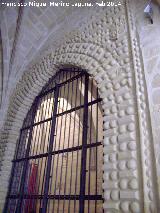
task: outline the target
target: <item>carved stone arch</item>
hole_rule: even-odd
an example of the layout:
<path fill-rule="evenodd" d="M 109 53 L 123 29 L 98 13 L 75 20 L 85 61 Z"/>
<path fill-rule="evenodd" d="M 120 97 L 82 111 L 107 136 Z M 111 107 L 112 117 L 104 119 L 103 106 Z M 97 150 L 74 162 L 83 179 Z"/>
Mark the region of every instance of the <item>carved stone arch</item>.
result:
<path fill-rule="evenodd" d="M 70 55 L 66 53 L 65 58 L 62 56 L 60 54 L 55 65 L 55 58 L 52 53 L 51 53 L 31 70 L 25 73 L 24 74 L 21 80 L 17 85 L 15 90 L 11 98 L 6 119 L 3 130 L 1 134 L 1 140 L 3 144 L 4 150 L 3 160 L 1 166 L 1 171 L 0 178 L 4 185 L 1 185 L 1 189 L 0 196 L 5 200 L 6 189 L 8 186 L 8 182 L 10 173 L 7 168 L 10 167 L 11 169 L 11 162 L 13 158 L 14 154 L 15 146 L 19 136 L 19 132 L 22 125 L 24 119 L 31 105 L 35 98 L 39 93 L 44 85 L 48 82 L 49 78 L 53 76 L 59 69 L 59 67 L 66 67 L 62 63 L 62 59 L 65 64 L 82 68 L 82 69 L 91 70 L 94 68 L 95 71 L 100 70 L 98 63 L 92 58 L 88 56 L 83 55 L 83 61 L 82 57 L 78 64 L 74 57 L 70 59 Z M 76 58 L 82 56 L 77 53 Z M 99 77 L 97 74 L 97 80 Z"/>
<path fill-rule="evenodd" d="M 152 159 L 147 149 L 150 138 L 147 134 L 149 134 L 146 118 L 146 111 L 142 108 L 146 106 L 146 100 L 141 101 L 141 93 L 144 88 L 144 79 L 141 67 L 138 45 L 132 19 L 129 12 L 128 4 L 124 4 L 120 9 L 108 9 L 105 15 L 100 17 L 93 23 L 88 24 L 84 32 L 79 32 L 66 41 L 62 46 L 55 51 L 51 51 L 32 67 L 24 72 L 22 78 L 17 84 L 9 103 L 8 111 L 1 135 L 1 143 L 3 147 L 3 154 L 0 160 L 1 164 L 0 179 L 0 205 L 3 206 L 7 190 L 11 164 L 16 144 L 23 121 L 32 103 L 50 77 L 54 75 L 61 66 L 70 65 L 84 69 L 93 76 L 96 81 L 99 88 L 100 95 L 103 100 L 104 122 L 104 164 L 103 168 L 104 172 L 104 181 L 103 185 L 104 191 L 104 208 L 106 213 L 123 212 L 136 213 L 140 213 L 144 212 L 148 213 L 157 212 L 157 206 L 155 198 L 155 192 L 153 175 L 147 174 L 147 172 L 151 167 L 146 164 Z M 147 145 L 144 143 L 147 138 Z M 129 34 L 132 30 L 133 35 Z M 145 165 L 142 164 L 147 160 Z"/>
<path fill-rule="evenodd" d="M 7 119 L 4 126 L 3 139 L 3 143 L 7 143 L 4 158 L 4 164 L 2 164 L 2 170 L 0 178 L 1 179 L 1 183 L 5 181 L 2 188 L 4 194 L 8 185 L 9 172 L 7 170 L 6 165 L 10 167 L 13 156 L 16 143 L 15 143 L 18 138 L 20 128 L 27 113 L 35 97 L 39 93 L 41 89 L 49 79 L 58 69 L 58 67 L 62 66 L 62 61 L 66 64 L 75 65 L 87 70 L 91 75 L 93 75 L 99 87 L 100 95 L 103 99 L 104 119 L 104 135 L 105 133 L 104 143 L 105 163 L 108 158 L 108 162 L 104 166 L 104 171 L 107 171 L 104 174 L 104 180 L 106 180 L 108 175 L 108 182 L 104 183 L 105 194 L 104 195 L 106 200 L 108 200 L 104 206 L 107 209 L 115 209 L 117 201 L 120 200 L 119 191 L 114 188 L 119 183 L 118 176 L 116 169 L 117 159 L 118 152 L 116 142 L 117 144 L 118 137 L 115 130 L 123 132 L 123 125 L 119 124 L 126 121 L 121 121 L 118 125 L 117 115 L 120 114 L 121 117 L 129 114 L 131 121 L 130 129 L 126 136 L 130 140 L 134 140 L 134 128 L 132 122 L 134 122 L 134 108 L 126 106 L 127 112 L 123 114 L 122 110 L 118 110 L 117 105 L 113 99 L 117 98 L 112 95 L 113 90 L 119 91 L 120 92 L 123 87 L 128 84 L 123 78 L 121 85 L 118 83 L 117 87 L 113 81 L 117 76 L 112 76 L 112 80 L 107 81 L 107 75 L 105 71 L 98 61 L 91 57 L 86 54 L 79 54 L 75 52 L 73 56 L 71 53 L 62 54 L 55 57 L 53 53 L 49 55 L 39 64 L 34 67 L 32 72 L 25 73 L 22 79 L 17 86 L 13 96 L 10 102 Z M 128 163 L 130 167 L 134 169 L 136 166 L 136 160 L 132 159 L 129 159 Z M 126 137 L 122 135 L 119 139 L 120 143 Z M 131 145 L 131 149 L 136 149 L 134 143 Z M 110 196 L 110 202 L 107 197 L 107 193 L 111 193 Z M 123 170 L 123 164 L 119 163 L 119 167 Z M 131 98 L 128 93 L 128 97 L 126 94 L 126 100 Z M 135 181 L 138 177 L 133 177 Z M 126 156 L 122 156 L 123 160 Z M 123 92 L 126 93 L 128 89 Z M 138 195 L 138 188 L 137 190 L 137 197 Z M 114 90 L 113 86 L 116 88 Z M 118 206 L 117 209 L 118 212 Z"/>

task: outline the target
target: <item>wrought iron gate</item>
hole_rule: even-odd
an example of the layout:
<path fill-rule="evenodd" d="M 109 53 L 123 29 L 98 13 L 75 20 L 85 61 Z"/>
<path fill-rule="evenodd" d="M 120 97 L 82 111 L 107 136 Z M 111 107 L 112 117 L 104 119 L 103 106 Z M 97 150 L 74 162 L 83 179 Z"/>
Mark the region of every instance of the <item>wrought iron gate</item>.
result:
<path fill-rule="evenodd" d="M 24 122 L 17 145 L 16 151 L 13 163 L 8 193 L 4 210 L 4 213 L 45 213 L 56 212 L 73 213 L 77 212 L 82 213 L 86 212 L 91 213 L 103 213 L 102 206 L 103 201 L 102 196 L 102 158 L 103 154 L 102 149 L 102 114 L 100 104 L 101 99 L 98 94 L 98 90 L 95 82 L 85 71 L 76 69 L 65 69 L 58 72 L 43 89 L 41 93 L 36 98 Z"/>

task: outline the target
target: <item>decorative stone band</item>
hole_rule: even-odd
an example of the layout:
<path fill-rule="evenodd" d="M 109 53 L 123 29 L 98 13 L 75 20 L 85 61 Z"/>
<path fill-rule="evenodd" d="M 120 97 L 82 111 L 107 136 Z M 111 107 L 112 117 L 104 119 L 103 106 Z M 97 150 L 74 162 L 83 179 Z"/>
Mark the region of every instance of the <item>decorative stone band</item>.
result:
<path fill-rule="evenodd" d="M 156 174 L 154 152 L 153 141 L 151 127 L 151 123 L 148 105 L 147 92 L 145 78 L 143 68 L 143 66 L 141 62 L 142 61 L 142 57 L 140 51 L 140 46 L 138 43 L 138 38 L 136 29 L 135 25 L 133 21 L 133 16 L 132 12 L 131 7 L 132 4 L 130 0 L 128 2 L 127 0 L 128 12 L 128 18 L 130 38 L 131 47 L 133 59 L 133 65 L 135 73 L 136 91 L 137 109 L 139 122 L 140 142 L 142 169 L 143 190 L 144 208 L 144 212 L 154 213 L 155 212 L 159 213 L 158 208 L 159 210 L 158 203 L 158 195 L 157 191 L 158 187 L 157 182 L 157 176 Z"/>
<path fill-rule="evenodd" d="M 144 196 L 144 176 L 146 169 L 142 164 L 143 160 L 141 158 L 141 144 L 143 142 L 139 136 L 141 131 L 144 131 L 139 127 L 143 126 L 142 120 L 138 120 L 137 109 L 140 103 L 136 102 L 138 92 L 141 88 L 135 86 L 140 83 L 136 81 L 133 64 L 133 60 L 138 60 L 132 58 L 130 42 L 130 36 L 127 23 L 132 21 L 127 15 L 126 3 L 119 7 L 103 9 L 99 14 L 94 22 L 92 20 L 87 24 L 78 30 L 67 39 L 61 47 L 45 56 L 34 66 L 29 70 L 25 71 L 21 80 L 17 85 L 12 95 L 8 108 L 8 112 L 1 137 L 1 154 L 0 189 L 0 204 L 2 209 L 4 203 L 8 185 L 10 170 L 16 144 L 23 121 L 33 101 L 47 81 L 58 71 L 59 67 L 67 65 L 76 66 L 83 68 L 94 77 L 98 84 L 100 95 L 103 99 L 104 121 L 104 163 L 103 167 L 104 173 L 103 177 L 104 179 L 103 187 L 104 191 L 104 210 L 106 213 L 125 212 L 130 213 L 154 212 L 147 209 L 144 211 L 143 201 L 143 196 L 146 200 L 146 195 Z M 149 205 L 155 206 L 155 201 L 149 200 Z M 146 178 L 152 182 L 151 175 Z M 150 162 L 150 155 L 145 156 Z M 152 190 L 152 183 L 149 189 Z M 144 79 L 140 79 L 142 84 Z M 133 50 L 136 54 L 137 49 Z"/>

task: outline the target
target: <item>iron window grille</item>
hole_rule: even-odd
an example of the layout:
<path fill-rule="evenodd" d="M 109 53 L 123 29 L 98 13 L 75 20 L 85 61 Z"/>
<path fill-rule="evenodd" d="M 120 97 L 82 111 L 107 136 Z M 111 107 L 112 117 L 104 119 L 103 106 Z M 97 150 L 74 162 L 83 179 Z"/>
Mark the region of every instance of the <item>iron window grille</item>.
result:
<path fill-rule="evenodd" d="M 56 73 L 54 77 L 50 79 L 47 85 L 43 88 L 41 92 L 36 98 L 24 121 L 23 126 L 20 131 L 19 141 L 18 141 L 12 168 L 8 192 L 3 213 L 35 213 L 66 212 L 73 213 L 77 212 L 82 213 L 86 212 L 91 213 L 99 213 L 103 212 L 102 207 L 103 200 L 102 193 L 102 167 L 103 151 L 102 140 L 103 136 L 102 125 L 102 118 L 101 99 L 98 94 L 98 89 L 94 80 L 88 75 L 85 70 L 73 69 L 63 69 Z"/>

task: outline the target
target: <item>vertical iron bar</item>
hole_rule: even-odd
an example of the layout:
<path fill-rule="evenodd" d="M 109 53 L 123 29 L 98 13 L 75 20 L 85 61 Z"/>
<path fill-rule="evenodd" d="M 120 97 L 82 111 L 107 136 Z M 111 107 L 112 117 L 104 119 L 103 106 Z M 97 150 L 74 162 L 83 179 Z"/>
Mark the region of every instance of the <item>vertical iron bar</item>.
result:
<path fill-rule="evenodd" d="M 84 97 L 80 93 L 80 104 L 82 99 L 84 98 L 84 108 L 83 115 L 81 115 L 81 108 L 78 114 L 80 114 L 79 121 L 79 127 L 75 126 L 75 122 L 76 112 L 74 112 L 74 123 L 72 139 L 73 139 L 73 144 L 71 144 L 73 147 L 75 142 L 74 135 L 76 133 L 75 128 L 79 128 L 77 142 L 81 144 L 81 136 L 80 125 L 82 119 L 82 150 L 77 150 L 77 156 L 75 165 L 73 161 L 74 154 L 67 152 L 67 157 L 66 170 L 58 168 L 58 179 L 56 173 L 59 164 L 56 169 L 56 164 L 58 164 L 58 160 L 54 159 L 57 155 L 52 155 L 51 152 L 58 149 L 58 151 L 63 144 L 63 149 L 67 147 L 64 143 L 65 139 L 62 145 L 60 145 L 61 140 L 61 133 L 62 125 L 59 128 L 56 114 L 57 114 L 58 105 L 55 100 L 57 98 L 58 103 L 58 97 L 60 97 L 60 85 L 56 84 L 56 88 L 54 94 L 54 107 L 52 110 L 53 115 L 50 127 L 45 128 L 45 124 L 37 126 L 34 131 L 33 123 L 38 119 L 42 120 L 40 115 L 46 113 L 48 108 L 50 108 L 49 100 L 47 100 L 47 104 L 41 107 L 41 113 L 36 116 L 37 105 L 39 105 L 39 99 L 37 96 L 35 103 L 32 108 L 31 114 L 32 116 L 30 120 L 31 122 L 30 128 L 26 131 L 29 131 L 28 136 L 26 140 L 26 148 L 24 154 L 25 157 L 31 156 L 35 154 L 40 154 L 47 152 L 48 160 L 47 158 L 39 160 L 40 158 L 33 160 L 34 163 L 38 163 L 39 170 L 41 165 L 45 163 L 47 168 L 43 171 L 45 172 L 40 174 L 42 176 L 42 189 L 40 184 L 41 178 L 38 178 L 36 184 L 41 187 L 37 192 L 35 199 L 42 199 L 42 206 L 40 202 L 41 212 L 44 213 L 48 210 L 48 213 L 51 211 L 58 212 L 59 208 L 59 202 L 63 201 L 63 212 L 67 212 L 67 208 L 65 208 L 65 202 L 69 201 L 68 208 L 69 213 L 71 205 L 70 200 L 74 199 L 74 207 L 73 209 L 75 213 L 77 209 L 75 204 L 79 201 L 79 213 L 84 213 L 85 209 L 85 199 L 88 200 L 88 213 L 90 210 L 91 191 L 90 186 L 91 176 L 90 172 L 91 162 L 91 149 L 96 149 L 96 172 L 95 187 L 94 191 L 96 196 L 98 192 L 97 178 L 98 174 L 97 168 L 98 166 L 98 147 L 94 148 L 87 149 L 86 146 L 88 142 L 88 139 L 90 139 L 90 146 L 92 142 L 92 103 L 91 106 L 91 118 L 90 115 L 90 111 L 87 105 L 90 99 L 90 93 L 87 91 L 91 89 L 91 102 L 92 100 L 92 95 L 96 100 L 96 97 L 92 93 L 93 81 L 90 89 L 89 75 L 85 73 L 85 79 L 83 79 L 84 89 L 82 87 L 82 80 L 81 83 L 81 88 L 84 92 Z M 27 199 L 22 196 L 25 194 L 26 182 L 29 171 L 29 162 L 26 158 L 26 160 L 22 161 L 23 167 L 21 168 L 22 172 L 20 184 L 20 194 L 17 194 L 18 198 L 18 204 L 14 204 L 16 209 L 15 213 L 22 213 L 24 209 L 25 205 L 23 205 Z M 96 143 L 98 140 L 98 129 L 99 131 L 98 122 L 99 107 L 97 103 L 97 107 L 94 112 L 95 112 L 96 124 Z M 62 196 L 63 191 L 59 190 L 58 194 L 55 194 L 56 186 L 56 182 L 60 180 L 60 185 L 64 179 L 64 193 Z M 53 207 L 54 205 L 54 201 L 58 201 L 58 209 L 54 210 L 55 209 L 48 208 L 49 206 L 50 199 L 53 199 Z M 75 192 L 72 193 L 73 172 L 72 168 L 74 164 L 76 168 L 75 169 L 76 172 L 74 181 L 75 187 Z M 63 125 L 64 130 L 64 135 L 66 136 L 68 132 L 66 126 L 73 127 L 70 123 L 66 125 L 66 119 Z M 52 185 L 52 180 L 55 185 L 54 191 L 55 197 L 49 197 Z M 8 201 L 6 198 L 6 209 L 3 213 L 7 213 L 7 210 L 14 211 L 10 209 L 12 208 L 7 209 L 9 205 L 10 201 L 8 195 Z M 63 71 L 66 75 L 67 80 L 75 75 L 75 73 L 71 73 Z M 75 91 L 73 91 L 73 81 L 68 82 L 68 87 L 72 83 L 72 93 L 69 89 L 70 96 L 73 92 L 77 93 L 77 86 Z M 77 182 L 77 174 L 80 179 L 80 194 L 77 195 L 77 189 L 79 186 L 79 179 Z M 66 148 L 70 148 L 70 142 L 71 134 L 69 129 L 68 140 L 68 147 Z M 57 142 L 55 135 L 57 132 L 57 128 L 60 129 L 59 136 Z M 97 200 L 93 200 L 93 208 L 95 203 L 95 212 L 97 212 Z M 16 164 L 17 163 L 13 163 L 12 172 L 13 173 L 12 178 L 15 172 Z M 10 195 L 12 191 L 12 181 L 10 181 L 10 186 L 8 194 Z M 38 135 L 39 131 L 45 131 L 44 138 L 43 140 L 40 133 Z M 68 179 L 69 175 L 67 172 L 70 166 L 70 171 L 71 176 L 69 182 Z M 87 199 L 85 196 L 87 192 L 86 189 L 87 181 L 88 179 L 88 190 Z M 46 139 L 50 147 L 46 149 L 45 145 Z M 86 170 L 89 166 L 89 173 L 87 177 Z M 64 94 L 63 98 L 67 99 L 68 94 L 66 95 Z M 66 93 L 66 87 L 64 83 L 64 93 Z M 76 104 L 77 94 L 75 97 L 75 106 Z M 25 211 L 29 211 L 28 205 Z M 62 81 L 65 79 L 61 75 Z M 49 136 L 45 134 L 49 131 Z M 79 172 L 79 166 L 81 166 L 80 173 Z M 67 183 L 69 184 L 70 188 L 68 189 Z M 34 201 L 34 198 L 28 198 L 28 200 L 33 199 Z M 90 136 L 86 136 L 89 134 L 88 132 L 90 132 Z M 89 153 L 89 161 L 87 157 Z M 39 192 L 41 196 L 38 198 Z M 79 196 L 78 201 L 76 195 Z M 36 142 L 39 144 L 36 147 Z M 43 196 L 42 191 L 45 191 Z M 58 152 L 58 157 L 62 154 L 59 154 Z M 56 175 L 52 177 L 53 173 Z M 97 96 L 98 96 L 98 89 L 97 91 Z M 67 112 L 65 116 L 68 116 Z M 78 159 L 78 158 L 80 158 L 80 163 Z M 61 125 L 62 123 L 62 118 L 61 120 Z M 72 104 L 71 97 L 70 99 Z M 87 123 L 90 122 L 90 125 Z M 88 129 L 90 127 L 90 131 Z M 78 83 L 78 77 L 77 80 Z M 47 96 L 47 90 L 46 93 Z M 63 102 L 64 105 L 64 99 Z"/>
<path fill-rule="evenodd" d="M 88 195 L 90 195 L 90 188 L 91 174 L 91 170 L 90 172 L 91 168 L 91 153 L 92 149 L 91 151 L 92 148 L 90 148 L 89 151 L 88 155 L 89 153 L 89 167 L 88 182 Z M 92 126 L 93 122 L 92 113 L 92 105 L 91 105 L 90 120 L 90 124 L 89 128 L 90 126 L 90 132 L 89 130 L 90 134 L 90 146 L 93 141 L 92 137 Z M 91 103 L 93 99 L 93 78 L 91 83 L 90 81 L 91 85 Z M 88 199 L 88 213 L 89 213 L 90 209 L 90 199 Z"/>
<path fill-rule="evenodd" d="M 64 158 L 62 156 L 62 160 L 60 174 L 60 187 L 62 183 L 62 179 L 63 167 L 63 162 Z M 70 93 L 69 92 L 70 87 L 70 83 L 68 83 L 68 87 L 67 100 L 66 99 L 67 102 L 65 111 L 66 110 L 68 109 L 68 102 L 70 101 L 68 101 Z M 67 114 L 65 114 L 65 119 L 64 130 L 64 134 L 63 135 L 65 139 L 65 134 L 67 123 Z M 58 207 L 57 212 L 59 212 L 59 205 L 60 199 L 58 199 Z M 65 140 L 64 138 L 63 144 L 63 148 L 61 149 L 64 149 L 65 145 Z M 59 196 L 60 194 L 60 190 L 61 190 L 59 186 Z M 69 73 L 70 75 L 70 79 L 71 77 L 71 72 Z M 68 78 L 68 74 L 67 72 L 67 76 Z M 63 86 L 66 87 L 66 85 Z"/>
<path fill-rule="evenodd" d="M 55 181 L 54 194 L 55 196 L 56 192 L 57 180 L 58 180 L 57 176 L 59 176 L 59 167 L 58 169 L 59 164 L 58 166 L 59 160 L 59 155 L 61 154 L 58 154 L 57 158 L 55 175 L 56 173 L 55 177 Z M 58 150 L 60 149 L 60 145 L 62 134 L 63 120 L 63 116 L 61 116 L 60 129 L 60 131 L 58 143 Z M 63 91 L 64 89 L 64 95 L 65 97 L 66 89 L 65 91 L 65 86 L 63 87 L 61 88 L 60 92 L 62 91 L 62 94 L 60 93 L 60 96 L 63 95 Z M 53 201 L 53 211 L 54 213 L 55 203 L 55 198 Z M 64 105 L 64 99 L 63 97 L 62 112 L 63 112 L 64 107 L 65 103 Z M 64 73 L 63 71 L 63 79 L 65 78 Z M 67 79 L 67 74 L 66 77 Z M 63 88 L 63 90 L 61 89 Z"/>
<path fill-rule="evenodd" d="M 79 209 L 79 213 L 84 213 L 85 203 L 85 197 L 84 199 L 85 193 L 86 175 L 86 161 L 87 151 L 86 147 L 87 143 L 88 123 L 88 105 L 87 107 L 88 101 L 88 90 L 89 76 L 86 72 L 85 79 L 85 83 L 84 100 L 84 106 L 83 123 L 83 127 L 82 144 L 82 152 L 81 165 L 81 169 L 80 186 L 80 192 Z"/>
<path fill-rule="evenodd" d="M 69 153 L 67 153 L 66 168 L 65 172 L 65 176 L 64 180 L 65 178 L 64 183 L 64 196 L 66 193 L 66 185 L 67 185 L 66 181 L 68 173 L 67 169 L 68 167 L 68 157 Z M 71 133 L 70 135 L 71 129 L 71 122 L 72 124 L 71 117 L 71 112 L 70 114 L 68 127 L 69 131 L 68 136 L 67 148 L 71 147 L 70 146 L 70 141 Z M 65 209 L 65 198 L 63 201 L 63 213 Z M 72 89 L 71 93 L 73 94 L 73 87 L 74 83 L 73 82 L 75 81 L 70 82 L 72 83 Z M 71 104 L 71 109 L 73 104 L 72 102 L 73 102 L 72 98 L 74 97 L 72 95 L 70 106 Z M 70 90 L 70 86 L 69 89 L 68 94 Z"/>
<path fill-rule="evenodd" d="M 4 208 L 3 213 L 6 213 L 8 208 L 9 200 L 8 196 L 11 194 L 12 185 L 14 177 L 15 173 L 14 175 L 15 172 L 16 162 L 13 162 L 11 173 L 10 178 L 9 186 L 6 200 Z M 19 140 L 16 146 L 16 150 L 15 154 L 14 159 L 17 159 L 19 146 L 21 142 L 21 138 L 23 134 L 22 131 L 21 129 L 20 134 Z"/>
<path fill-rule="evenodd" d="M 75 196 L 77 192 L 77 182 L 78 176 L 77 178 L 78 168 L 79 154 L 79 150 L 77 150 L 77 153 L 76 158 L 77 156 L 76 165 L 76 170 L 75 185 Z M 78 130 L 79 128 L 78 135 L 78 147 L 80 143 L 80 137 L 81 125 L 80 127 L 81 123 L 80 121 L 81 113 L 81 108 L 79 111 L 79 126 Z M 80 82 L 80 87 L 79 91 L 80 99 L 80 106 L 81 104 L 81 100 L 82 92 L 81 94 L 82 90 L 82 79 L 83 79 L 81 75 Z M 74 213 L 76 210 L 76 203 L 77 203 L 76 199 L 74 199 Z"/>
<path fill-rule="evenodd" d="M 73 152 L 72 150 L 72 154 L 71 169 L 71 173 L 70 182 L 70 186 L 69 195 L 71 195 L 72 189 L 72 172 L 74 164 L 73 163 Z M 74 147 L 75 139 L 74 135 L 75 137 L 75 135 L 76 121 L 75 123 L 76 117 L 76 110 L 74 113 L 74 123 L 73 132 L 74 134 L 72 135 L 72 139 L 73 143 L 72 147 Z M 75 103 L 74 107 L 78 106 L 77 105 L 76 101 L 77 103 L 77 92 L 78 84 L 78 80 L 77 78 L 76 84 L 76 88 L 75 99 Z M 68 211 L 69 213 L 70 211 L 70 200 L 69 198 Z"/>
<path fill-rule="evenodd" d="M 98 140 L 98 133 L 99 129 L 97 128 L 99 128 L 98 123 L 98 102 L 96 105 L 96 144 Z M 96 145 L 96 170 L 95 168 L 96 172 L 96 184 L 95 193 L 97 196 L 97 191 L 98 193 L 97 188 L 97 181 L 98 177 L 97 172 L 97 165 L 98 167 L 97 162 L 97 150 L 98 152 L 97 148 L 98 149 Z M 97 200 L 95 200 L 95 213 L 97 212 Z M 97 89 L 97 95 L 96 93 L 98 99 L 98 87 Z"/>
<path fill-rule="evenodd" d="M 42 164 L 44 164 L 43 178 L 42 179 L 41 190 L 40 194 L 42 195 L 43 191 L 43 189 L 45 178 L 45 170 L 47 162 L 47 158 L 42 158 Z M 51 126 L 52 122 L 49 122 L 47 129 L 48 129 L 48 137 L 46 134 L 47 138 L 47 142 L 49 143 L 50 138 Z M 49 106 L 47 110 L 47 114 L 49 114 L 50 109 L 51 110 L 50 104 L 51 100 L 49 103 Z M 42 153 L 46 152 L 45 151 L 45 142 L 43 145 L 43 152 Z M 52 93 L 49 95 L 50 99 L 50 101 L 52 97 Z M 40 201 L 40 206 L 41 208 L 42 199 Z M 52 105 L 53 110 L 52 108 L 52 113 L 54 109 L 54 108 Z M 54 102 L 53 100 L 53 104 L 54 106 Z M 47 153 L 47 148 L 46 151 Z M 46 131 L 47 133 L 47 130 Z"/>
<path fill-rule="evenodd" d="M 46 213 L 47 209 L 48 197 L 49 184 L 50 176 L 51 167 L 52 157 L 51 151 L 52 153 L 54 139 L 55 135 L 54 136 L 55 131 L 56 121 L 56 117 L 58 101 L 59 88 L 57 84 L 56 86 L 55 94 L 54 105 L 54 109 L 53 113 L 52 122 L 51 132 L 49 146 L 48 155 L 47 168 L 46 173 L 46 177 L 44 191 L 44 195 L 42 205 L 42 213 Z"/>
<path fill-rule="evenodd" d="M 45 126 L 49 123 L 47 122 L 48 123 L 43 123 L 41 129 L 42 134 L 41 135 L 41 143 L 38 144 L 40 144 L 39 147 L 39 153 L 38 154 L 44 153 L 45 152 L 41 150 L 43 150 L 45 146 L 46 134 L 47 134 L 46 127 Z M 47 112 L 50 105 L 50 99 L 48 102 L 48 94 L 46 97 L 47 103 L 45 109 L 45 113 L 44 113 L 42 117 L 41 115 L 41 120 L 43 120 L 44 116 L 44 115 L 48 115 L 48 113 Z M 42 162 L 41 160 L 40 167 L 41 169 L 42 166 Z M 39 187 L 39 184 L 38 185 Z"/>
<path fill-rule="evenodd" d="M 43 135 L 42 137 L 44 130 L 43 131 L 44 127 L 45 123 L 44 123 L 39 125 L 38 124 L 37 128 L 38 130 L 38 125 L 39 126 L 39 131 L 37 130 L 38 132 L 39 133 L 37 138 L 36 141 L 37 139 L 36 143 L 37 141 L 37 146 L 35 150 L 34 155 L 40 154 L 40 150 L 41 144 L 43 140 L 42 139 Z M 44 110 L 45 96 L 42 100 L 43 107 L 40 107 L 40 111 L 39 109 L 40 115 L 40 119 L 39 117 L 40 121 L 41 121 L 45 119 L 44 116 Z M 40 134 L 41 131 L 42 134 Z"/>
<path fill-rule="evenodd" d="M 45 173 L 46 162 L 46 158 L 45 157 L 45 162 L 44 162 L 44 158 L 40 158 L 39 160 L 38 158 L 38 170 L 41 170 L 41 174 L 37 179 L 36 183 L 37 191 L 38 195 L 41 192 L 42 195 L 43 185 Z M 42 128 L 41 143 L 39 149 L 39 154 L 42 153 L 44 153 L 45 144 L 47 133 L 45 126 L 45 125 L 50 126 L 46 124 L 48 124 L 48 122 L 43 124 Z M 50 93 L 48 97 L 48 93 L 44 99 L 44 102 L 46 98 L 47 102 L 45 109 L 45 112 L 42 117 L 41 115 L 41 120 L 43 120 L 45 114 L 45 116 L 47 115 L 48 117 L 49 112 L 51 99 L 48 98 L 52 95 Z M 41 207 L 41 200 L 39 202 Z M 45 164 L 44 168 L 43 167 L 44 163 Z M 37 198 L 36 201 L 34 202 L 37 202 Z M 42 168 L 44 169 L 42 170 L 41 168 Z M 40 188 L 41 186 L 42 188 Z"/>
<path fill-rule="evenodd" d="M 51 179 L 49 189 L 49 195 L 50 195 L 52 190 L 51 186 L 52 188 L 53 175 L 55 171 L 52 170 L 54 170 L 54 166 L 55 154 L 52 158 L 52 163 L 53 161 L 51 171 L 51 176 L 50 174 Z M 55 135 L 57 136 L 57 132 L 59 123 L 59 118 L 57 118 L 56 126 L 55 131 Z M 54 149 L 54 151 L 56 150 L 57 142 L 57 137 L 56 137 L 54 141 L 53 151 Z M 60 83 L 60 81 L 62 74 L 62 70 L 57 77 L 58 82 L 56 83 Z M 58 112 L 56 113 L 59 113 L 60 107 L 60 100 L 58 100 L 57 110 Z M 50 213 L 50 200 L 49 198 L 48 207 L 48 213 Z M 61 91 L 59 88 L 59 93 L 58 97 L 61 97 Z"/>
<path fill-rule="evenodd" d="M 40 142 L 39 137 L 40 139 L 39 129 L 40 131 L 40 125 L 37 126 L 32 128 L 32 142 L 31 142 L 28 154 L 28 156 L 30 156 L 34 155 L 38 152 L 36 151 L 38 148 L 38 144 L 36 144 Z M 29 160 L 28 162 L 26 172 L 27 170 L 26 176 L 28 176 L 25 181 L 26 181 L 26 185 L 29 186 L 30 184 L 29 180 L 31 175 L 32 175 L 32 165 L 35 164 L 36 160 L 36 159 L 34 160 L 29 163 Z M 41 112 L 39 109 L 39 114 L 38 111 L 38 107 L 36 109 L 34 121 L 37 122 L 39 122 L 41 119 Z M 27 203 L 27 207 L 26 208 L 26 204 L 23 205 L 22 207 L 24 206 L 25 212 L 26 210 L 28 211 L 29 206 L 28 202 L 29 204 L 31 201 L 31 199 L 29 199 L 24 203 Z M 38 105 L 41 110 L 41 105 L 43 101 L 43 97 L 42 99 L 38 98 L 39 102 L 39 104 Z M 24 191 L 24 195 L 25 193 L 29 193 L 30 194 L 31 192 Z M 22 209 L 20 210 L 23 211 Z M 35 200 L 34 201 L 35 203 Z"/>
<path fill-rule="evenodd" d="M 28 161 L 27 158 L 24 162 L 24 164 L 22 174 L 20 188 L 20 197 L 17 203 L 16 212 L 16 213 L 20 213 L 22 208 L 22 205 L 23 197 L 22 197 L 24 192 L 25 182 L 27 172 L 28 168 Z M 32 118 L 30 130 L 29 135 L 27 147 L 25 157 L 26 159 L 29 155 L 31 144 L 32 139 L 33 127 L 35 117 L 37 109 L 37 108 L 39 101 L 40 100 L 36 99 L 33 106 Z"/>
<path fill-rule="evenodd" d="M 34 149 L 36 141 L 33 141 L 30 146 L 30 150 L 28 155 L 34 155 Z M 38 110 L 37 108 L 35 115 L 35 123 L 40 120 L 39 119 L 40 114 L 37 114 Z M 33 126 L 32 131 L 32 136 L 36 135 L 37 131 L 37 130 L 39 126 L 37 126 L 34 128 Z M 40 103 L 39 104 L 40 106 Z"/>

